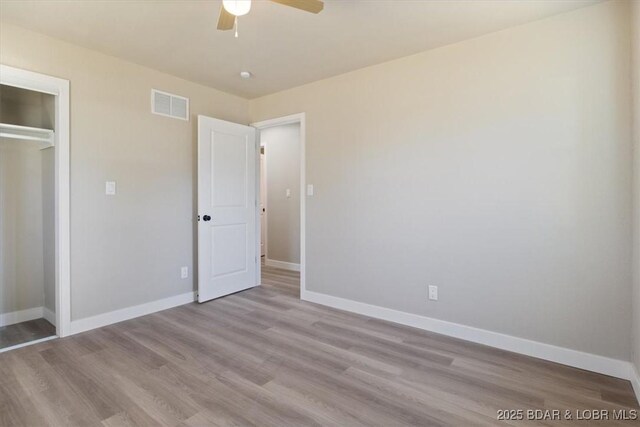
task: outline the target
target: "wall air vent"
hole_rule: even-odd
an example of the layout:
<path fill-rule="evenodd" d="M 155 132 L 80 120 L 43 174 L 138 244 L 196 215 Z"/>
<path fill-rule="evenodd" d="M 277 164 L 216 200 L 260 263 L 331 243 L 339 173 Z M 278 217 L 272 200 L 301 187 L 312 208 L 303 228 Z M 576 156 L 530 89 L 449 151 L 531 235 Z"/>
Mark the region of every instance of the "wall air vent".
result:
<path fill-rule="evenodd" d="M 151 101 L 152 113 L 160 115 L 179 119 L 189 121 L 189 99 L 187 98 L 164 92 L 152 88 L 151 95 Z"/>

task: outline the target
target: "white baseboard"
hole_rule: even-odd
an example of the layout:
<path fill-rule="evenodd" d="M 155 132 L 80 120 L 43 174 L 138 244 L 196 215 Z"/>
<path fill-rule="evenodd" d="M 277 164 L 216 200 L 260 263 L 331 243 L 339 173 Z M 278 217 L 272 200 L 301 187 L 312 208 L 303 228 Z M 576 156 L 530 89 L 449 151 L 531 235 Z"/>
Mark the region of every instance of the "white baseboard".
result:
<path fill-rule="evenodd" d="M 632 378 L 630 379 L 636 398 L 638 403 L 640 403 L 640 373 L 635 365 L 632 364 Z"/>
<path fill-rule="evenodd" d="M 69 335 L 75 334 L 142 316 L 171 308 L 192 302 L 196 299 L 194 291 L 182 294 L 130 307 L 109 312 L 82 319 L 74 320 L 70 323 L 70 331 Z"/>
<path fill-rule="evenodd" d="M 472 327 L 373 305 L 310 291 L 302 291 L 301 299 L 335 308 L 405 325 L 481 344 L 550 361 L 611 376 L 632 381 L 637 395 L 640 385 L 635 368 L 631 362 L 611 358 L 552 345 Z"/>
<path fill-rule="evenodd" d="M 56 317 L 55 312 L 51 310 L 46 307 L 43 307 L 43 316 L 45 320 L 46 320 L 54 326 L 56 326 Z"/>
<path fill-rule="evenodd" d="M 0 327 L 28 321 L 38 319 L 43 317 L 43 307 L 37 307 L 23 310 L 0 314 Z"/>
<path fill-rule="evenodd" d="M 300 264 L 293 263 L 275 260 L 269 259 L 270 258 L 265 258 L 265 264 L 266 266 L 299 272 L 300 270 Z"/>

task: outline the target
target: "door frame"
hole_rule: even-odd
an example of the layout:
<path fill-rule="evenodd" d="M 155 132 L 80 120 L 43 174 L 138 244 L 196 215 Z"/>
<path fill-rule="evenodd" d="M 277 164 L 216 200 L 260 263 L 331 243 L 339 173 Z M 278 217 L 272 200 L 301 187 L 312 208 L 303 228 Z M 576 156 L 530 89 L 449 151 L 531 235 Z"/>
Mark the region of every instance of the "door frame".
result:
<path fill-rule="evenodd" d="M 305 300 L 306 288 L 306 190 L 306 114 L 303 112 L 286 116 L 275 118 L 253 123 L 250 125 L 257 129 L 258 146 L 260 146 L 261 136 L 261 131 L 268 128 L 285 125 L 299 123 L 300 127 L 300 136 L 299 140 L 300 146 L 300 298 Z M 257 241 L 257 250 L 260 251 L 260 232 L 258 232 Z M 261 283 L 261 263 L 258 264 L 259 283 Z M 260 190 L 259 179 L 260 174 L 257 173 L 258 181 L 257 186 L 259 195 Z M 257 163 L 260 164 L 259 151 L 258 149 Z M 265 254 L 269 253 L 265 250 Z"/>
<path fill-rule="evenodd" d="M 259 134 L 260 132 L 258 128 L 257 137 L 259 150 L 265 147 L 264 161 L 262 158 L 262 154 L 259 152 L 259 160 L 260 167 L 258 171 L 260 178 L 259 184 L 260 190 L 258 193 L 258 205 L 262 204 L 262 181 L 264 181 L 265 187 L 264 209 L 263 213 L 259 208 L 260 222 L 260 233 L 262 230 L 262 217 L 264 214 L 265 220 L 265 224 L 267 224 L 268 218 L 267 185 L 267 168 L 266 145 L 262 145 Z M 268 227 L 265 227 L 264 232 L 264 242 L 261 241 L 261 244 L 264 243 L 264 252 L 265 262 L 268 257 Z M 262 257 L 262 251 L 260 251 L 260 260 Z M 262 174 L 264 168 L 264 180 L 262 179 L 263 175 Z M 262 244 L 260 248 L 262 250 Z"/>
<path fill-rule="evenodd" d="M 70 335 L 71 311 L 71 290 L 70 227 L 70 98 L 69 81 L 67 80 L 0 64 L 0 84 L 51 94 L 55 96 L 55 235 L 55 263 L 56 271 L 55 276 L 56 332 L 59 337 Z"/>

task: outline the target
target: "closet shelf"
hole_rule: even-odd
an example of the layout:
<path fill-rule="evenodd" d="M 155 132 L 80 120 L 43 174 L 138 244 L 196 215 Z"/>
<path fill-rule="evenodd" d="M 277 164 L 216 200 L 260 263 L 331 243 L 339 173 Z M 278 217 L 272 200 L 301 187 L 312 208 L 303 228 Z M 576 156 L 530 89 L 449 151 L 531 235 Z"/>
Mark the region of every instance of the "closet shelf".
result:
<path fill-rule="evenodd" d="M 0 138 L 6 138 L 34 142 L 38 143 L 43 148 L 54 146 L 54 131 L 49 129 L 35 128 L 10 124 L 0 123 Z"/>

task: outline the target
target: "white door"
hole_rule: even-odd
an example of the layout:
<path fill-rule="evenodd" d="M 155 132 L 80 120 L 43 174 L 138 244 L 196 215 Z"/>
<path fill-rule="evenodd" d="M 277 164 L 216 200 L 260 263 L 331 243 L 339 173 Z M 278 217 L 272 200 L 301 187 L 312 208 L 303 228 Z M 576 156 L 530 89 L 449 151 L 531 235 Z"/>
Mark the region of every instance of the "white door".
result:
<path fill-rule="evenodd" d="M 261 234 L 261 256 L 265 256 L 266 242 L 266 199 L 266 175 L 265 154 L 261 152 L 260 157 L 260 212 Z"/>
<path fill-rule="evenodd" d="M 257 285 L 257 229 L 259 225 L 256 195 L 257 145 L 255 129 L 251 127 L 198 115 L 198 301 L 203 302 L 249 288 Z"/>

